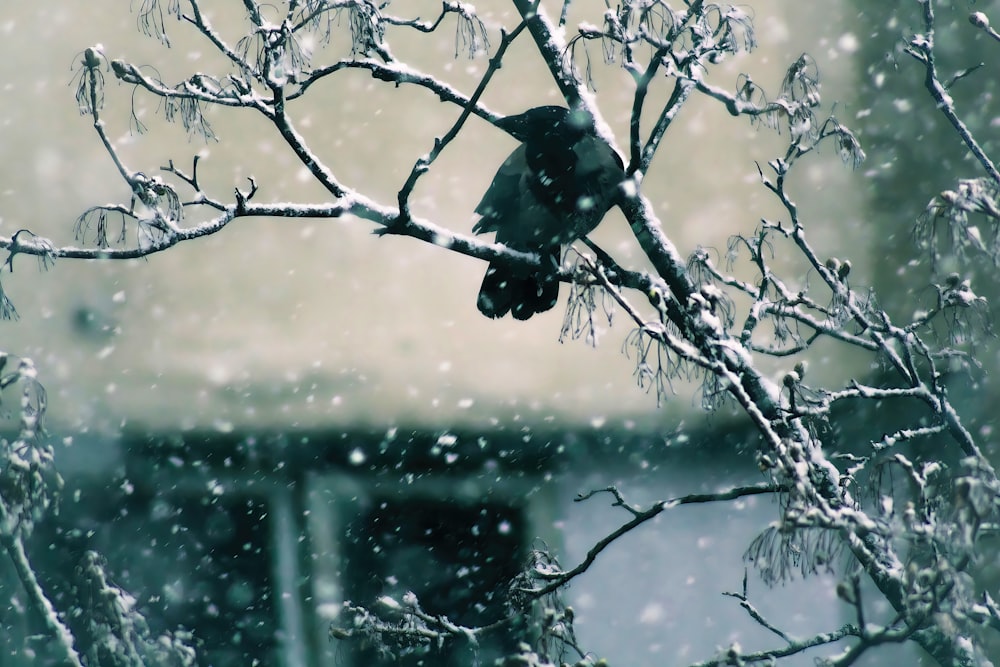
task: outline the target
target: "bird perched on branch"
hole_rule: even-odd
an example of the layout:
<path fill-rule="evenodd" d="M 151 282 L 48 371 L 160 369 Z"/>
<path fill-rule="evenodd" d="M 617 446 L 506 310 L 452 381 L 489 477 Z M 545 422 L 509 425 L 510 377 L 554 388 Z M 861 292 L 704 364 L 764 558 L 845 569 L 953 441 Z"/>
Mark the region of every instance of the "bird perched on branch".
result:
<path fill-rule="evenodd" d="M 582 112 L 556 106 L 541 106 L 500 120 L 497 125 L 522 142 L 502 164 L 475 211 L 482 217 L 472 230 L 477 233 L 495 232 L 497 242 L 515 250 L 540 254 L 541 270 L 510 266 L 502 261 L 491 261 L 480 290 L 477 305 L 484 315 L 497 319 L 510 312 L 515 319 L 523 320 L 552 308 L 557 303 L 559 283 L 555 274 L 560 264 L 562 247 L 590 233 L 615 202 L 618 186 L 624 178 L 624 166 L 619 155 L 593 132 L 589 118 Z"/>

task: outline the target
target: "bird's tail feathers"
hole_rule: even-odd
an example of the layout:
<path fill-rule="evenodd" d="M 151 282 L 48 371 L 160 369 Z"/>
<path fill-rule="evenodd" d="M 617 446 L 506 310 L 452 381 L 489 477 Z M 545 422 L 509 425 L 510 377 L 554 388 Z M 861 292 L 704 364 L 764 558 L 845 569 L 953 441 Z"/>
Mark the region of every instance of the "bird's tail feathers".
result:
<path fill-rule="evenodd" d="M 522 274 L 512 271 L 510 267 L 491 263 L 486 273 L 478 296 L 477 305 L 480 311 L 485 315 L 492 318 L 499 318 L 510 312 L 515 319 L 526 320 L 535 314 L 547 311 L 554 307 L 558 299 L 559 283 L 554 276 L 543 274 Z"/>

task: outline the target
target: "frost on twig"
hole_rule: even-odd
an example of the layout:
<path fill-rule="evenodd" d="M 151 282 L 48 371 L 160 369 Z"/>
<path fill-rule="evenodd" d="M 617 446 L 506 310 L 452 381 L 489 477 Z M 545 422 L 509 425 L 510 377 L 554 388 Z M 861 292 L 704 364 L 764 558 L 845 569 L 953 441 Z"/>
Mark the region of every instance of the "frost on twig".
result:
<path fill-rule="evenodd" d="M 329 627 L 332 640 L 354 643 L 362 648 L 372 649 L 383 660 L 395 660 L 407 655 L 418 655 L 433 659 L 435 653 L 454 646 L 463 647 L 469 651 L 471 659 L 476 661 L 481 639 L 491 635 L 501 634 L 520 638 L 516 652 L 503 658 L 503 665 L 558 665 L 570 660 L 581 667 L 595 664 L 579 644 L 573 628 L 574 612 L 556 591 L 538 592 L 545 578 L 561 571 L 558 561 L 546 548 L 532 549 L 524 569 L 508 584 L 504 604 L 505 614 L 498 620 L 480 627 L 464 627 L 442 615 L 429 613 L 423 609 L 416 594 L 407 591 L 398 599 L 384 594 L 367 607 L 349 602 L 345 603 L 340 615 L 342 621 Z"/>
<path fill-rule="evenodd" d="M 0 438 L 0 543 L 19 580 L 33 618 L 39 619 L 45 635 L 67 663 L 77 667 L 81 665 L 72 636 L 43 590 L 25 548 L 25 541 L 30 536 L 36 522 L 51 512 L 55 496 L 63 481 L 53 470 L 53 450 L 46 440 L 43 422 L 46 406 L 46 395 L 43 386 L 38 382 L 34 365 L 29 359 L 21 359 L 9 368 L 13 359 L 6 353 L 0 353 L 0 414 L 14 436 Z"/>
<path fill-rule="evenodd" d="M 87 551 L 75 571 L 74 584 L 74 596 L 81 612 L 77 624 L 80 629 L 78 634 L 87 648 L 85 656 L 89 664 L 113 667 L 194 667 L 197 663 L 191 633 L 183 631 L 171 632 L 155 637 L 137 606 L 137 600 L 109 581 L 103 561 L 96 552 Z"/>
<path fill-rule="evenodd" d="M 25 358 L 17 360 L 6 353 L 0 353 L 0 415 L 16 436 L 0 438 L 0 504 L 2 504 L 3 518 L 0 522 L 0 535 L 20 538 L 30 535 L 35 522 L 49 510 L 61 481 L 52 468 L 53 452 L 51 445 L 46 441 L 43 420 L 47 404 L 46 389 L 39 383 L 33 361 Z"/>

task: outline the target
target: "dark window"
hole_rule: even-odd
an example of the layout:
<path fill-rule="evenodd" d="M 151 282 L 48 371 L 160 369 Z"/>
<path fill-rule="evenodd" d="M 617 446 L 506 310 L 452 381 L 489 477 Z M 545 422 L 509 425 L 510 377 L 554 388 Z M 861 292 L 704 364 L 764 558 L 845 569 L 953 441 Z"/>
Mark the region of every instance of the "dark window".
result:
<path fill-rule="evenodd" d="M 233 667 L 254 664 L 277 664 L 275 635 L 279 626 L 276 616 L 270 577 L 272 569 L 268 512 L 264 503 L 247 496 L 203 499 L 185 499 L 172 505 L 176 511 L 169 534 L 162 539 L 161 552 L 176 559 L 169 572 L 161 573 L 169 579 L 163 582 L 163 595 L 157 606 L 167 627 L 192 627 L 199 642 L 198 663 L 205 667 Z"/>
<path fill-rule="evenodd" d="M 524 528 L 521 512 L 507 505 L 498 504 L 468 505 L 439 500 L 403 500 L 377 500 L 349 526 L 345 554 L 347 561 L 345 584 L 348 598 L 360 604 L 369 605 L 380 596 L 387 595 L 399 601 L 407 590 L 415 593 L 423 610 L 432 615 L 445 615 L 463 626 L 483 626 L 505 617 L 507 587 L 523 561 Z M 396 650 L 394 656 L 382 655 L 373 647 L 359 649 L 354 664 L 435 665 L 454 667 L 472 664 L 472 647 L 455 644 L 441 651 L 435 648 L 410 652 Z M 517 638 L 513 630 L 506 628 L 492 636 L 484 637 L 477 650 L 479 664 L 493 664 L 493 660 L 514 648 Z"/>

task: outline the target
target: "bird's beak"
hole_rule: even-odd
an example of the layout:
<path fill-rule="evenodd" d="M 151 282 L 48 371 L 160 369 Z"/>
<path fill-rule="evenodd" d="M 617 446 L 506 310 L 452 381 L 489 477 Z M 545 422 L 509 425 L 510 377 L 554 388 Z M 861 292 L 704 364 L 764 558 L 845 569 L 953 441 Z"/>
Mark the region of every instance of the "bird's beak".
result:
<path fill-rule="evenodd" d="M 522 143 L 527 141 L 527 137 L 524 114 L 517 114 L 504 117 L 496 121 L 495 125 L 509 134 Z"/>

